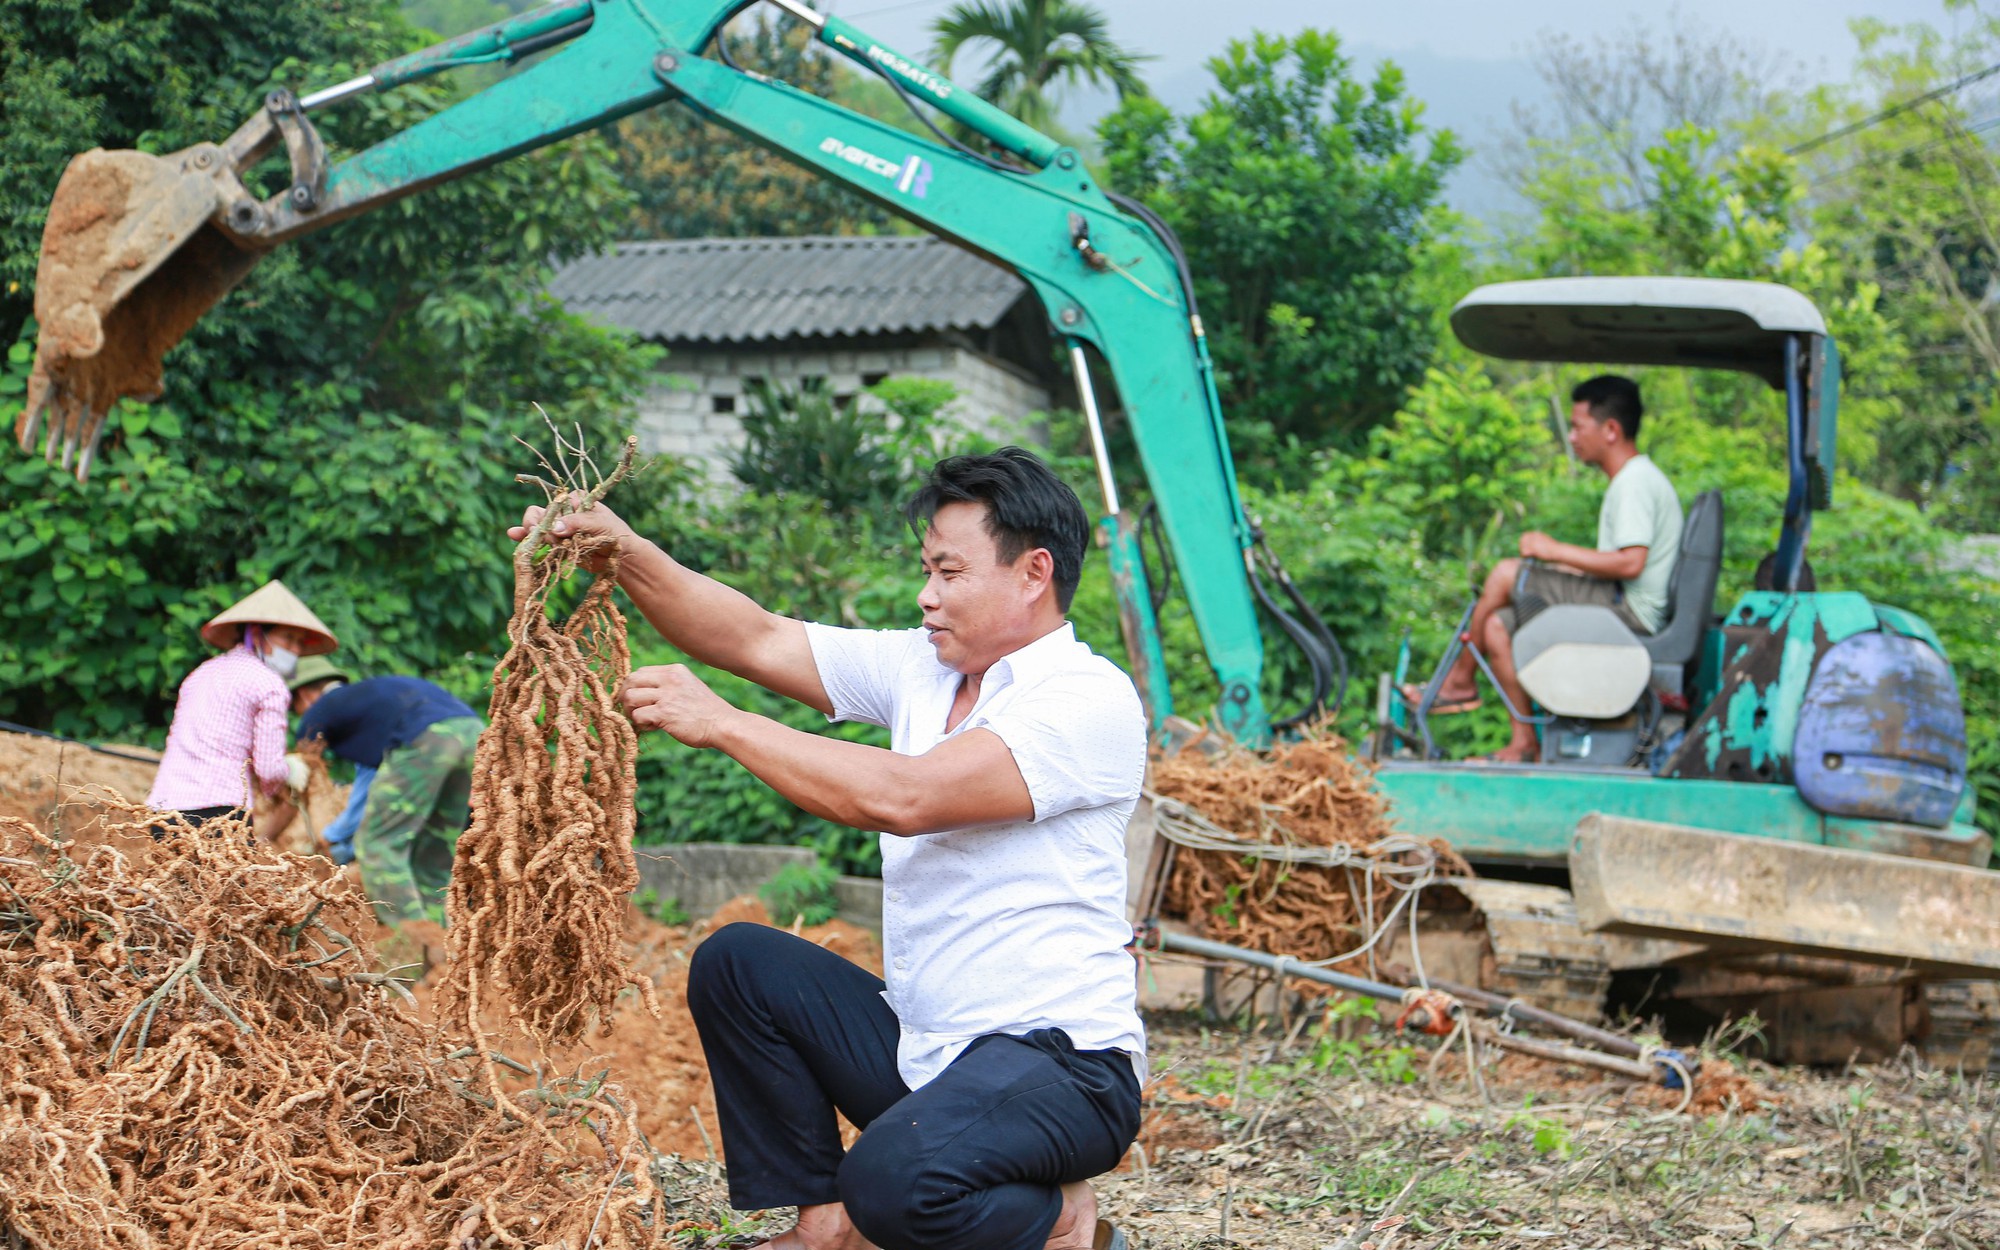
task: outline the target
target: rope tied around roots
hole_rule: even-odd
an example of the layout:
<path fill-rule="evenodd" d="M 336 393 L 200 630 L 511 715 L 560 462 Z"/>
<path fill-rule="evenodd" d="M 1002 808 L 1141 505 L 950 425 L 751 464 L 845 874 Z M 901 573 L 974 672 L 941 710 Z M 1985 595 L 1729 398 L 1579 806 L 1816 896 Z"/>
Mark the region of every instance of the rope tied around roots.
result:
<path fill-rule="evenodd" d="M 593 1016 L 608 1035 L 615 998 L 630 986 L 656 1018 L 660 1012 L 651 981 L 628 970 L 622 936 L 626 898 L 639 882 L 633 849 L 636 732 L 615 698 L 631 667 L 624 620 L 613 601 L 618 553 L 582 540 L 552 546 L 546 538 L 555 520 L 590 509 L 630 470 L 637 440 L 628 440 L 616 468 L 585 492 L 577 480 L 589 458 L 575 445 L 576 465 L 562 455 L 561 483 L 539 480 L 550 495 L 546 513 L 514 550 L 515 606 L 508 630 L 510 647 L 495 669 L 487 727 L 479 739 L 473 771 L 471 825 L 460 838 L 447 897 L 447 964 L 439 989 L 439 1012 L 483 1053 L 479 998 L 488 978 L 505 998 L 510 1020 L 545 1050 L 575 1041 Z M 551 618 L 550 598 L 579 566 L 594 561 L 600 566 L 574 611 L 560 621 Z M 489 1073 L 489 1092 L 506 1107 L 497 1073 Z"/>
<path fill-rule="evenodd" d="M 1191 748 L 1154 761 L 1151 780 L 1155 828 L 1173 847 L 1172 863 L 1160 888 L 1159 914 L 1192 922 L 1222 940 L 1294 959 L 1306 966 L 1337 965 L 1371 957 L 1398 923 L 1414 927 L 1418 894 L 1440 876 L 1472 874 L 1469 865 L 1443 840 L 1421 840 L 1396 832 L 1372 776 L 1335 734 L 1310 731 L 1302 740 L 1276 745 L 1263 754 L 1232 747 L 1213 757 Z"/>

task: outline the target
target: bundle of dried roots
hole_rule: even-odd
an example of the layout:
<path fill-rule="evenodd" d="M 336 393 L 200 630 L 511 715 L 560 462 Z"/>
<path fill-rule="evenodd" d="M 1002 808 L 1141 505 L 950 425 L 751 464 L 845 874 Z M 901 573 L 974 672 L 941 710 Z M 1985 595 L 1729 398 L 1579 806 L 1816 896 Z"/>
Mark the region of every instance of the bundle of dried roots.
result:
<path fill-rule="evenodd" d="M 376 973 L 365 899 L 341 876 L 322 880 L 309 863 L 255 844 L 248 823 L 221 821 L 153 843 L 144 832 L 156 814 L 111 799 L 106 843 L 71 855 L 27 822 L 0 818 L 0 1245 L 67 1248 L 358 1246 L 406 1248 L 482 1245 L 654 1246 L 671 1223 L 631 1111 L 615 1088 L 591 1081 L 545 1081 L 503 1106 L 483 1083 L 489 1068 L 465 1052 L 448 1052 L 396 995 L 401 986 Z"/>
<path fill-rule="evenodd" d="M 301 855 L 324 854 L 328 849 L 323 835 L 344 809 L 347 791 L 333 781 L 324 754 L 324 738 L 314 738 L 297 746 L 295 750 L 307 763 L 308 779 L 304 790 L 287 795 L 295 810 L 290 822 L 272 836 L 279 850 Z M 278 806 L 281 800 L 266 796 L 259 801 L 260 828 L 270 810 Z"/>
<path fill-rule="evenodd" d="M 1232 747 L 1212 756 L 1191 748 L 1154 762 L 1150 785 L 1157 794 L 1180 802 L 1222 830 L 1269 847 L 1351 847 L 1357 853 L 1349 865 L 1299 863 L 1228 849 L 1176 846 L 1160 900 L 1161 915 L 1191 923 L 1230 943 L 1309 960 L 1330 960 L 1359 948 L 1389 913 L 1421 862 L 1434 858 L 1440 875 L 1470 875 L 1470 868 L 1442 839 L 1420 844 L 1395 833 L 1386 800 L 1340 737 L 1318 732 L 1260 754 Z"/>
<path fill-rule="evenodd" d="M 447 963 L 439 991 L 440 1014 L 484 1050 L 479 1002 L 489 980 L 506 1001 L 510 1020 L 546 1050 L 579 1038 L 593 1013 L 607 1034 L 616 996 L 629 985 L 658 1016 L 652 982 L 629 971 L 621 933 L 626 899 L 639 882 L 633 850 L 636 733 L 615 698 L 630 665 L 623 618 L 612 600 L 616 557 L 579 542 L 549 546 L 546 531 L 558 518 L 592 506 L 628 471 L 636 445 L 629 441 L 618 467 L 588 492 L 573 492 L 574 473 L 550 487 L 548 512 L 515 549 L 515 609 L 509 628 L 510 648 L 495 670 L 488 724 L 478 745 L 472 778 L 472 823 L 459 841 L 447 901 Z M 574 611 L 562 622 L 551 619 L 549 598 L 580 563 L 599 563 L 599 570 Z"/>

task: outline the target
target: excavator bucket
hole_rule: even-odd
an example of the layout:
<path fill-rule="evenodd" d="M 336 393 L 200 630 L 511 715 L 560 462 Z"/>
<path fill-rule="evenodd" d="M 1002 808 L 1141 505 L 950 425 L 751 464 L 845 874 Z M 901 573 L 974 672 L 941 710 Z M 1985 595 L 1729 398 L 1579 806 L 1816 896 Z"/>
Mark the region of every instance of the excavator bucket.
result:
<path fill-rule="evenodd" d="M 39 335 L 27 400 L 14 431 L 22 449 L 30 450 L 46 420 L 45 457 L 86 478 L 110 408 L 123 398 L 150 400 L 162 393 L 162 357 L 198 319 L 252 269 L 263 252 L 243 248 L 210 223 L 220 203 L 219 186 L 197 157 L 96 149 L 73 158 L 60 179 L 48 216 L 37 274 L 35 304 Z"/>

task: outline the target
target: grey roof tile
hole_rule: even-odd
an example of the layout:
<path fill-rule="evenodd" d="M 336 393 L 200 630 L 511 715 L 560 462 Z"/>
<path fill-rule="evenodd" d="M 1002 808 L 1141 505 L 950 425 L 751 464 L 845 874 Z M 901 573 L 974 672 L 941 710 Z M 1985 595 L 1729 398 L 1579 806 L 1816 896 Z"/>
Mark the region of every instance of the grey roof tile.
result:
<path fill-rule="evenodd" d="M 934 237 L 807 236 L 794 238 L 698 239 L 619 244 L 613 253 L 576 260 L 559 268 L 548 290 L 570 310 L 656 341 L 697 343 L 737 343 L 806 337 L 990 328 L 1028 291 L 1019 278 L 956 246 Z"/>

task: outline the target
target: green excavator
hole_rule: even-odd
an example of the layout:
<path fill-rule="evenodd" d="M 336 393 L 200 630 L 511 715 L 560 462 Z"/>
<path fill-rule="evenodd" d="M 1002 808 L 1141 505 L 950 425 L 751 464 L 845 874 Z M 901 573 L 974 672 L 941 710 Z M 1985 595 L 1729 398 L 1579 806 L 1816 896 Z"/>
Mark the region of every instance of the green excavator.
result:
<path fill-rule="evenodd" d="M 1408 832 L 1447 837 L 1494 879 L 1463 883 L 1464 907 L 1434 909 L 1423 954 L 1462 946 L 1466 978 L 1590 1018 L 1615 972 L 1655 968 L 1687 1002 L 1796 1021 L 1801 1037 L 1823 1032 L 1830 1013 L 1871 1049 L 1927 1038 L 1958 1061 L 1984 1067 L 1996 1028 L 1990 978 L 2000 977 L 2000 875 L 1984 871 L 1991 845 L 1973 826 L 1962 714 L 1941 645 L 1922 620 L 1852 593 L 1812 590 L 1805 558 L 1812 511 L 1830 505 L 1839 358 L 1815 309 L 1784 287 L 1680 279 L 1579 279 L 1482 288 L 1454 310 L 1453 329 L 1473 348 L 1503 357 L 1735 369 L 1759 376 L 1785 395 L 1792 484 L 1767 586 L 1715 617 L 1721 500 L 1693 506 L 1669 624 L 1644 639 L 1586 610 L 1552 610 L 1522 627 L 1517 656 L 1544 744 L 1540 762 L 1500 767 L 1441 760 L 1427 722 L 1438 679 L 1413 703 L 1384 684 L 1374 745 L 1380 781 Z M 769 0 L 835 52 L 885 80 L 933 132 L 925 139 L 729 63 L 715 40 L 725 24 L 762 0 L 560 0 L 304 96 L 277 89 L 233 136 L 165 155 L 97 150 L 73 158 L 52 201 L 35 292 L 41 336 L 16 438 L 85 477 L 114 404 L 160 394 L 164 353 L 274 247 L 436 184 L 648 107 L 685 107 L 1016 273 L 1036 292 L 1069 359 L 1097 457 L 1108 555 L 1133 673 L 1158 728 L 1174 710 L 1134 514 L 1122 507 L 1103 438 L 1090 354 L 1110 373 L 1220 693 L 1210 721 L 1225 734 L 1258 745 L 1318 714 L 1345 682 L 1338 645 L 1265 546 L 1241 499 L 1187 260 L 1170 230 L 1144 206 L 1098 187 L 1078 154 L 836 17 L 794 0 Z M 343 101 L 466 65 L 521 62 L 511 74 L 365 151 L 332 160 L 311 118 Z M 1314 695 L 1299 714 L 1275 719 L 1265 705 L 1261 608 L 1311 661 Z M 283 149 L 290 185 L 260 199 L 244 176 Z M 979 139 L 975 148 L 932 119 L 932 111 Z M 1801 1042 L 1791 1057 L 1826 1058 Z"/>

